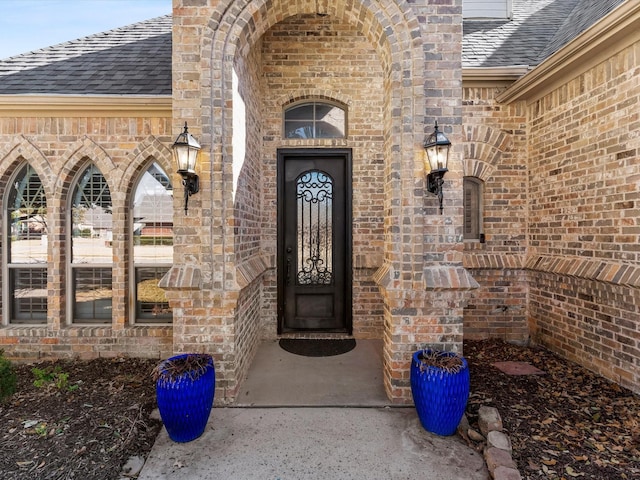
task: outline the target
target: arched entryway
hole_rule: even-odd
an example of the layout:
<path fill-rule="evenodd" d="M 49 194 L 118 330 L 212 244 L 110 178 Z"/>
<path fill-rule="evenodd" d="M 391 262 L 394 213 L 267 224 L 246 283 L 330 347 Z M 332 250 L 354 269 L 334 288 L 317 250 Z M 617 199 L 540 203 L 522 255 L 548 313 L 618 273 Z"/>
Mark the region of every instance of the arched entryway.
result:
<path fill-rule="evenodd" d="M 316 2 L 238 0 L 218 3 L 201 31 L 188 24 L 195 9 L 174 8 L 174 80 L 174 122 L 199 112 L 192 130 L 210 147 L 203 157 L 202 197 L 189 205 L 199 219 L 176 227 L 176 235 L 183 233 L 184 251 L 192 251 L 201 283 L 191 282 L 178 270 L 171 295 L 180 313 L 180 289 L 190 291 L 190 299 L 202 307 L 188 306 L 174 322 L 174 349 L 182 350 L 201 342 L 214 341 L 208 348 L 217 356 L 221 380 L 217 388 L 232 400 L 261 340 L 277 337 L 278 321 L 278 151 L 301 149 L 308 151 L 349 151 L 352 159 L 351 253 L 348 263 L 351 270 L 353 336 L 385 340 L 384 375 L 388 397 L 406 402 L 409 383 L 399 373 L 408 351 L 433 332 L 416 330 L 404 337 L 401 330 L 424 313 L 424 289 L 418 286 L 424 279 L 424 171 L 420 155 L 425 126 L 424 58 L 429 45 L 423 41 L 428 13 L 436 13 L 436 7 L 357 1 Z M 344 138 L 286 138 L 283 126 L 283 109 L 293 101 L 337 101 L 347 108 L 347 132 Z M 441 219 L 433 229 L 440 242 L 444 236 Z M 438 107 L 456 123 L 459 112 Z M 188 67 L 188 59 L 198 50 L 197 65 Z M 175 88 L 197 85 L 189 93 Z M 434 30 L 432 40 L 445 34 Z M 194 241 L 207 245 L 186 247 Z"/>

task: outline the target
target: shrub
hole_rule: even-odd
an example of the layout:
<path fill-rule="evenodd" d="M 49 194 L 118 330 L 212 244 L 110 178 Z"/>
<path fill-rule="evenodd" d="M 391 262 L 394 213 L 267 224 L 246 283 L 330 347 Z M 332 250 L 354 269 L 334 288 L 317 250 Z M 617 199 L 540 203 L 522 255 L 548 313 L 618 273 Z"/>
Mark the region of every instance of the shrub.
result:
<path fill-rule="evenodd" d="M 0 349 L 0 401 L 11 396 L 15 392 L 17 380 L 14 367 L 10 361 L 3 357 L 4 351 Z"/>
<path fill-rule="evenodd" d="M 79 384 L 69 384 L 69 374 L 62 371 L 61 366 L 56 366 L 52 369 L 49 367 L 42 369 L 35 367 L 31 370 L 36 379 L 33 383 L 35 387 L 39 388 L 46 387 L 53 384 L 58 390 L 65 391 L 73 391 L 79 388 Z"/>

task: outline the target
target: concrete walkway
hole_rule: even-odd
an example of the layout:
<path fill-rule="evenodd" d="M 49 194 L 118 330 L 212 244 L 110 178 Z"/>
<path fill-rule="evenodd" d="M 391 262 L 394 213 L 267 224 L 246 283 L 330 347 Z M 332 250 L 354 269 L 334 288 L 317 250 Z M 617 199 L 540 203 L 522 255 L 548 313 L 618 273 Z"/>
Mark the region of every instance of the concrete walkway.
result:
<path fill-rule="evenodd" d="M 351 479 L 374 480 L 426 479 L 433 480 L 485 480 L 489 478 L 482 456 L 462 443 L 458 436 L 440 437 L 427 432 L 421 427 L 414 408 L 214 408 L 204 435 L 194 441 L 182 444 L 172 442 L 163 428 L 138 479 L 140 480 L 178 479 L 183 480 L 234 479 L 295 480 Z"/>
<path fill-rule="evenodd" d="M 221 479 L 226 480 L 321 480 L 326 479 L 401 480 L 425 479 L 434 480 L 486 480 L 489 476 L 482 456 L 464 444 L 458 436 L 442 437 L 428 433 L 421 427 L 414 407 L 390 407 L 382 386 L 382 342 L 373 340 L 359 340 L 354 351 L 334 357 L 313 358 L 297 356 L 283 351 L 276 342 L 266 342 L 260 346 L 234 407 L 214 408 L 204 434 L 192 442 L 181 444 L 171 441 L 163 428 L 139 476 L 140 480 L 178 479 L 183 480 Z"/>

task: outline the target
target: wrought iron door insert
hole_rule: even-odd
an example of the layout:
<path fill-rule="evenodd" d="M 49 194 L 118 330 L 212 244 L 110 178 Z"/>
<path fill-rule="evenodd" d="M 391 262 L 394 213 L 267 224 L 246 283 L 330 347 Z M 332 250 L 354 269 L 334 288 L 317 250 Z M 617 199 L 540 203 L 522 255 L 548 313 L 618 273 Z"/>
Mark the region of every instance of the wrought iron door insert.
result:
<path fill-rule="evenodd" d="M 351 277 L 350 150 L 281 150 L 278 156 L 278 219 L 278 292 L 279 332 L 296 331 L 332 331 L 351 332 Z"/>

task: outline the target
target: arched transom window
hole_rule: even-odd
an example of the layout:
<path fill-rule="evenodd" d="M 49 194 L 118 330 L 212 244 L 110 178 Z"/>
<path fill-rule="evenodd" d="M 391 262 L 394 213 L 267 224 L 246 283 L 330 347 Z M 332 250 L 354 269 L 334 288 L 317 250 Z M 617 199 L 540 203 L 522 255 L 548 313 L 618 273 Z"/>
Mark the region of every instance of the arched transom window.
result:
<path fill-rule="evenodd" d="M 285 108 L 284 115 L 284 137 L 290 139 L 340 138 L 346 138 L 346 110 L 340 106 L 336 104 L 325 102 L 308 101 L 306 102 L 293 104 Z"/>

